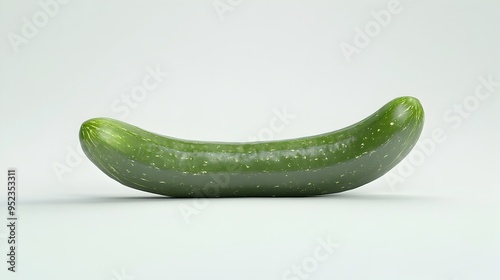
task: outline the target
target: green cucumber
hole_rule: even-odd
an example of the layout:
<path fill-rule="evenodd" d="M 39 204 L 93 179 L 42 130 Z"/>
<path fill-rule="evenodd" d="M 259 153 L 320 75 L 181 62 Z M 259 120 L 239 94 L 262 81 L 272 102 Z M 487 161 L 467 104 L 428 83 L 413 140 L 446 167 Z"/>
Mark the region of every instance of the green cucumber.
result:
<path fill-rule="evenodd" d="M 353 189 L 376 179 L 386 173 L 403 159 L 415 145 L 422 131 L 424 120 L 424 111 L 419 101 L 415 97 L 398 97 L 389 102 L 373 114 L 357 123 L 339 130 L 319 135 L 287 140 L 241 143 L 191 141 L 159 135 L 120 121 L 107 118 L 90 119 L 82 124 L 79 135 L 82 148 L 90 160 L 107 175 L 126 186 L 147 192 L 174 197 L 230 197 L 253 196 L 310 196 L 342 192 Z"/>

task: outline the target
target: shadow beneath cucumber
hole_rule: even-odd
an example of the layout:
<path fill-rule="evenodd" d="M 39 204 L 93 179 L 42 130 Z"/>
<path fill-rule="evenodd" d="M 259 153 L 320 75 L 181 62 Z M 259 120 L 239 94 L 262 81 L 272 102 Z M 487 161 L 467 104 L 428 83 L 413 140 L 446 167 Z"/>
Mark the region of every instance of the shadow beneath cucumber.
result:
<path fill-rule="evenodd" d="M 68 195 L 65 197 L 50 199 L 44 198 L 39 200 L 31 199 L 22 203 L 26 205 L 41 205 L 50 204 L 54 205 L 61 204 L 94 204 L 117 203 L 131 203 L 140 202 L 157 203 L 163 201 L 187 200 L 204 199 L 209 199 L 214 201 L 231 200 L 245 200 L 249 201 L 253 200 L 268 201 L 272 200 L 279 201 L 288 201 L 292 200 L 298 202 L 302 200 L 305 201 L 315 200 L 320 201 L 341 201 L 345 202 L 350 201 L 354 203 L 363 202 L 382 202 L 386 203 L 406 201 L 410 202 L 421 201 L 433 201 L 442 200 L 446 198 L 435 196 L 429 196 L 410 194 L 383 194 L 351 193 L 340 193 L 317 196 L 299 197 L 228 197 L 206 198 L 194 198 L 174 197 L 162 196 L 153 194 L 149 195 L 148 194 L 136 196 L 103 196 L 81 195 Z"/>

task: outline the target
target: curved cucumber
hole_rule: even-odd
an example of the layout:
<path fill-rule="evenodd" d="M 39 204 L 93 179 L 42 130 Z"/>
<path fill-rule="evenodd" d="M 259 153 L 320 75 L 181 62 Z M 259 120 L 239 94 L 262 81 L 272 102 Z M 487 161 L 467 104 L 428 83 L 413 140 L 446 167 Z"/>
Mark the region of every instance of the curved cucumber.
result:
<path fill-rule="evenodd" d="M 80 140 L 83 150 L 92 162 L 107 175 L 126 186 L 147 192 L 176 197 L 227 197 L 250 196 L 309 196 L 341 192 L 358 187 L 382 176 L 403 159 L 415 145 L 422 131 L 424 120 L 424 111 L 419 101 L 412 97 L 400 97 L 391 101 L 370 116 L 355 124 L 333 132 L 289 140 L 243 143 L 233 143 L 190 141 L 158 135 L 120 121 L 106 118 L 91 119 L 83 123 L 80 130 Z"/>

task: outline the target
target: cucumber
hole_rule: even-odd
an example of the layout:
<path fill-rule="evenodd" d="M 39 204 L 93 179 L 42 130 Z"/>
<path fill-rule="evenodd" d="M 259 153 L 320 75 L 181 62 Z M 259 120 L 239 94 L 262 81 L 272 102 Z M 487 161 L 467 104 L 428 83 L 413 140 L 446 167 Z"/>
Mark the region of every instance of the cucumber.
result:
<path fill-rule="evenodd" d="M 287 140 L 241 143 L 235 143 L 192 141 L 159 135 L 117 120 L 106 118 L 91 119 L 83 123 L 80 129 L 79 136 L 83 151 L 94 164 L 107 175 L 126 186 L 143 191 L 167 196 L 180 197 L 311 196 L 342 192 L 353 189 L 376 179 L 386 173 L 403 159 L 415 145 L 422 131 L 424 120 L 424 112 L 420 103 L 416 98 L 407 96 L 397 98 L 389 102 L 373 114 L 357 123 L 342 129 L 318 135 Z"/>

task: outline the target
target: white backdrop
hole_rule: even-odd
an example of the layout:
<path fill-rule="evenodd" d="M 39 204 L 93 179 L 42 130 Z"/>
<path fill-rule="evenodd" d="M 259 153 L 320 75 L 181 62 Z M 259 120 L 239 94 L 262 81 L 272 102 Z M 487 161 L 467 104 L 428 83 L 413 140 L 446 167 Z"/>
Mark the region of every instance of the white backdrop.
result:
<path fill-rule="evenodd" d="M 476 279 L 497 279 L 500 272 L 500 193 L 496 171 L 499 165 L 500 75 L 500 1 L 423 1 L 399 0 L 363 1 L 287 1 L 231 0 L 181 1 L 78 1 L 74 0 L 0 1 L 0 13 L 0 165 L 1 175 L 0 243 L 2 279 L 413 279 L 453 280 Z M 420 99 L 426 112 L 426 124 L 418 146 L 406 160 L 387 175 L 358 189 L 337 195 L 311 198 L 249 198 L 200 200 L 163 198 L 124 187 L 103 174 L 82 154 L 78 140 L 79 125 L 89 118 L 105 116 L 119 119 L 161 134 L 194 140 L 245 141 L 292 138 L 336 130 L 366 117 L 392 98 L 408 94 Z M 13 166 L 18 172 L 16 274 L 8 271 L 7 172 Z"/>

